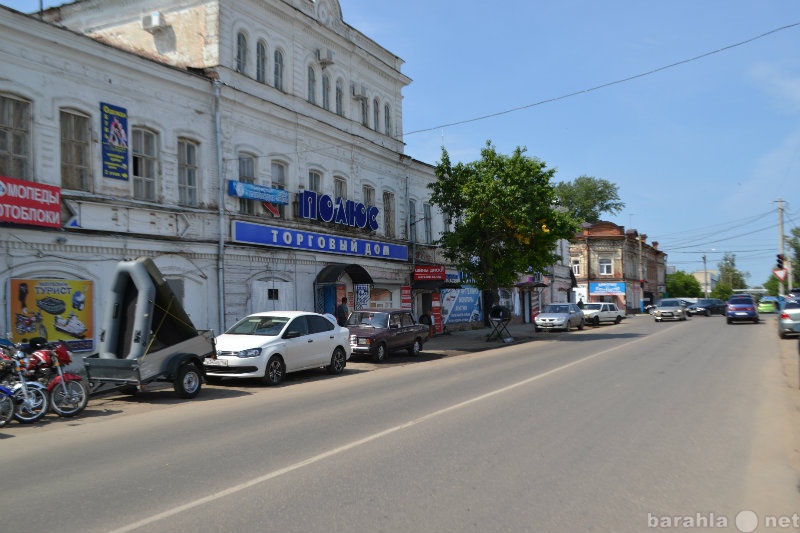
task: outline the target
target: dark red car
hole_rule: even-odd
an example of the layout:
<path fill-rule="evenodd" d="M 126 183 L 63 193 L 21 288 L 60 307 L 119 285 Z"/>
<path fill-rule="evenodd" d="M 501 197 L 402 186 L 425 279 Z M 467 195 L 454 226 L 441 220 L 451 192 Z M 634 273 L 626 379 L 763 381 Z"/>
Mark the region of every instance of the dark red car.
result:
<path fill-rule="evenodd" d="M 390 351 L 406 349 L 410 355 L 415 356 L 419 354 L 429 335 L 429 327 L 415 321 L 410 310 L 402 309 L 376 309 L 355 310 L 350 314 L 346 326 L 350 331 L 350 342 L 353 357 L 360 354 L 370 355 L 374 362 L 382 362 L 386 360 Z"/>

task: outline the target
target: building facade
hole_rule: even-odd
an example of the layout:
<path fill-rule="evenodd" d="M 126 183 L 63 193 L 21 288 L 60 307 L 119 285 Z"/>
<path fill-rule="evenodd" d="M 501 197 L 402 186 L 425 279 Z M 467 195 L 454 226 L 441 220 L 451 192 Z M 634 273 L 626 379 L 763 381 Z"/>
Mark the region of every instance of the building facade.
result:
<path fill-rule="evenodd" d="M 658 300 L 666 288 L 666 254 L 658 249 L 658 243 L 647 244 L 647 235 L 605 221 L 592 224 L 584 224 L 579 234 L 571 241 L 569 254 L 572 270 L 577 282 L 576 295 L 585 302 L 608 301 L 630 311 L 641 311 L 645 306 Z"/>
<path fill-rule="evenodd" d="M 41 331 L 49 338 L 71 337 L 73 350 L 93 350 L 106 292 L 117 261 L 143 256 L 152 257 L 198 328 L 220 331 L 251 311 L 300 308 L 329 313 L 344 295 L 354 307 L 420 305 L 427 291 L 412 291 L 415 266 L 442 262 L 433 243 L 445 226 L 442 216 L 429 202 L 427 184 L 435 179 L 432 167 L 403 154 L 402 89 L 412 81 L 401 72 L 402 60 L 345 23 L 337 0 L 225 0 L 188 3 L 180 0 L 109 2 L 84 0 L 44 11 L 43 20 L 0 7 L 0 52 L 0 191 L 3 213 L 0 222 L 0 287 L 4 287 L 0 323 L 9 325 L 15 341 Z"/>

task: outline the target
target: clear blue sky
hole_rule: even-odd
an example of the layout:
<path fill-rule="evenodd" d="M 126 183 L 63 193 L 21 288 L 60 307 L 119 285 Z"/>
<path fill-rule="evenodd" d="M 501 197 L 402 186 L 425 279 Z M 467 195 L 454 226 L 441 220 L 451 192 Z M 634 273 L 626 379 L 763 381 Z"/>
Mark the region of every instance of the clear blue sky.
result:
<path fill-rule="evenodd" d="M 713 270 L 725 252 L 735 254 L 737 268 L 750 274 L 748 284 L 758 286 L 770 276 L 778 249 L 777 199 L 785 200 L 784 233 L 800 225 L 800 2 L 796 0 L 671 0 L 667 3 L 638 0 L 508 0 L 501 3 L 471 0 L 459 2 L 408 0 L 402 1 L 340 0 L 344 20 L 405 61 L 403 72 L 414 80 L 404 92 L 403 115 L 407 155 L 435 165 L 445 145 L 453 161 L 476 161 L 487 139 L 507 155 L 518 145 L 557 170 L 556 181 L 569 181 L 586 174 L 616 183 L 626 208 L 608 220 L 645 234 L 668 254 L 668 264 L 689 272 L 703 268 L 703 253 Z M 25 12 L 37 11 L 39 0 L 0 2 Z M 64 2 L 45 2 L 45 7 Z"/>

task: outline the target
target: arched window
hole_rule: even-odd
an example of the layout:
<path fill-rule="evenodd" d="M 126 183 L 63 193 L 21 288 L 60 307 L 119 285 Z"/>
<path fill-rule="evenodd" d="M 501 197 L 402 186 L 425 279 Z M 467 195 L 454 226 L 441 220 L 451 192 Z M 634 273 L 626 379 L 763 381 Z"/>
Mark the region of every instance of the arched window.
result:
<path fill-rule="evenodd" d="M 256 80 L 261 83 L 266 83 L 267 63 L 267 44 L 262 40 L 260 40 L 257 45 L 256 66 Z"/>
<path fill-rule="evenodd" d="M 287 182 L 286 184 L 287 166 L 279 161 L 271 161 L 271 177 L 272 187 L 276 189 L 286 190 Z M 281 218 L 286 218 L 286 205 L 284 204 L 275 206 L 278 208 Z"/>
<path fill-rule="evenodd" d="M 329 76 L 324 74 L 322 78 L 322 107 L 326 110 L 330 110 L 330 80 Z"/>
<path fill-rule="evenodd" d="M 91 135 L 90 118 L 85 114 L 73 110 L 63 109 L 60 111 L 61 153 L 61 182 L 63 188 L 85 191 L 90 191 L 92 176 L 90 151 L 91 153 Z"/>
<path fill-rule="evenodd" d="M 255 184 L 255 163 L 256 159 L 254 155 L 243 153 L 239 153 L 238 158 L 239 168 L 238 177 L 238 181 L 244 183 L 251 184 Z M 256 200 L 253 200 L 240 198 L 239 203 L 239 210 L 241 214 L 252 215 L 256 215 Z"/>
<path fill-rule="evenodd" d="M 316 73 L 313 67 L 309 65 L 308 70 L 308 102 L 312 104 L 316 104 Z"/>
<path fill-rule="evenodd" d="M 31 103 L 11 96 L 0 95 L 0 175 L 26 180 L 31 180 Z"/>
<path fill-rule="evenodd" d="M 375 98 L 373 102 L 373 128 L 375 131 L 379 131 L 380 106 L 377 98 Z"/>
<path fill-rule="evenodd" d="M 389 191 L 384 191 L 383 196 L 384 227 L 384 233 L 387 238 L 395 238 L 395 198 L 393 193 Z"/>
<path fill-rule="evenodd" d="M 274 87 L 280 91 L 284 91 L 284 60 L 282 52 L 280 50 L 276 50 L 274 54 Z"/>
<path fill-rule="evenodd" d="M 140 128 L 134 128 L 132 132 L 132 151 L 133 173 L 134 198 L 139 200 L 156 201 L 156 192 L 158 165 L 158 137 L 156 133 Z"/>
<path fill-rule="evenodd" d="M 246 74 L 247 56 L 247 38 L 243 32 L 239 32 L 237 35 L 236 60 L 236 71 L 242 74 Z"/>
<path fill-rule="evenodd" d="M 390 107 L 387 103 L 384 107 L 384 131 L 387 136 L 392 136 L 391 127 L 391 114 Z"/>
<path fill-rule="evenodd" d="M 182 138 L 178 140 L 178 186 L 179 198 L 178 203 L 183 206 L 198 207 L 198 173 L 199 169 L 198 160 L 198 144 L 190 140 Z"/>
<path fill-rule="evenodd" d="M 337 80 L 336 84 L 335 103 L 335 110 L 336 114 L 340 116 L 344 116 L 343 103 L 344 93 L 341 80 Z"/>

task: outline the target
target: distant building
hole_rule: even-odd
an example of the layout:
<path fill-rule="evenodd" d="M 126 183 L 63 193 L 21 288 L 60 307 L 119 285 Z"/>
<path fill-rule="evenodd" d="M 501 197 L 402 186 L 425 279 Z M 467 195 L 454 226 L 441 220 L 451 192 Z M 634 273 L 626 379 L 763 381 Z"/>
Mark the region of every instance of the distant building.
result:
<path fill-rule="evenodd" d="M 615 303 L 620 307 L 633 311 L 642 309 L 642 307 L 659 299 L 666 286 L 666 254 L 658 249 L 658 242 L 646 243 L 647 236 L 633 229 L 627 230 L 623 227 L 604 220 L 594 224 L 584 223 L 581 230 L 571 241 L 569 249 L 570 262 L 577 284 L 575 291 L 585 302 L 606 301 Z"/>
<path fill-rule="evenodd" d="M 698 282 L 704 295 L 710 294 L 716 287 L 720 278 L 719 272 L 715 270 L 699 270 L 692 273 L 693 276 Z"/>

